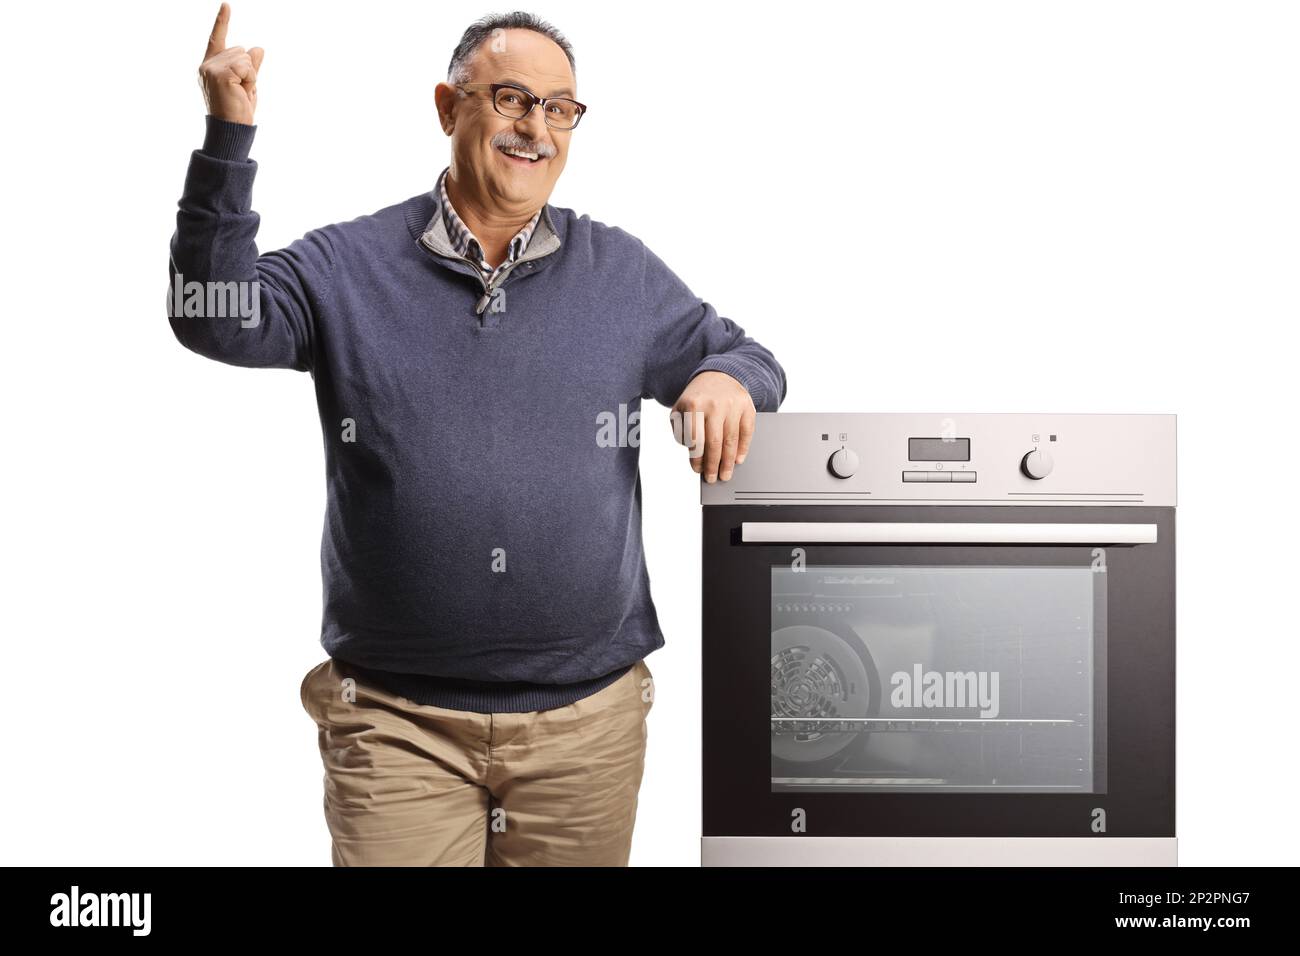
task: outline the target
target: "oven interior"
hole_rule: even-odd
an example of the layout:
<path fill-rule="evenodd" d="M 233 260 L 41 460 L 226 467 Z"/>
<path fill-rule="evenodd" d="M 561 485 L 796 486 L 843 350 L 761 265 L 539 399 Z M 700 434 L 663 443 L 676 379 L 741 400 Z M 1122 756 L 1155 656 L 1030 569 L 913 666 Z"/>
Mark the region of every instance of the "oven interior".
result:
<path fill-rule="evenodd" d="M 1097 735 L 1096 715 L 1105 711 L 1106 572 L 1083 558 L 1078 566 L 939 565 L 771 566 L 771 786 L 773 791 L 1007 792 L 1104 792 L 1106 750 Z"/>

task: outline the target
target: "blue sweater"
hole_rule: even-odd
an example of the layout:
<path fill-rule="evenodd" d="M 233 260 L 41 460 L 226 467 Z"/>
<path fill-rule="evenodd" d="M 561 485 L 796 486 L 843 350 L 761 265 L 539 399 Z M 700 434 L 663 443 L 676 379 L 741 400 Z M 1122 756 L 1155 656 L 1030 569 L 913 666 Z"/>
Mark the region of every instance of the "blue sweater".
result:
<path fill-rule="evenodd" d="M 723 371 L 744 383 L 759 411 L 775 411 L 786 394 L 785 373 L 769 352 L 691 291 L 637 237 L 548 203 L 525 253 L 489 295 L 473 265 L 421 237 L 437 235 L 438 198 L 432 190 L 358 218 L 312 230 L 280 250 L 258 254 L 251 196 L 257 163 L 247 158 L 256 127 L 208 118 L 204 147 L 192 152 L 171 244 L 169 322 L 179 343 L 200 355 L 236 366 L 299 369 L 314 379 L 327 474 L 327 504 L 322 542 L 323 610 L 321 644 L 329 655 L 363 668 L 455 690 L 432 700 L 470 710 L 538 710 L 575 700 L 663 645 L 642 550 L 637 434 L 626 421 L 635 423 L 643 397 L 671 406 L 695 373 Z M 237 282 L 255 309 L 217 308 Z"/>

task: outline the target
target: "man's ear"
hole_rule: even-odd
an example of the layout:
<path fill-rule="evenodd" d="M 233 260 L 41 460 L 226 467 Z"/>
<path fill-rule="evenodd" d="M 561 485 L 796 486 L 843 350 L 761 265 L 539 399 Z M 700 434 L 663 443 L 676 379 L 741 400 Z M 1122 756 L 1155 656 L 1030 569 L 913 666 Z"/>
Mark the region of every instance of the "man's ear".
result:
<path fill-rule="evenodd" d="M 445 135 L 451 135 L 455 124 L 455 111 L 456 103 L 459 98 L 455 88 L 445 83 L 439 83 L 435 88 L 435 105 L 441 127 Z"/>

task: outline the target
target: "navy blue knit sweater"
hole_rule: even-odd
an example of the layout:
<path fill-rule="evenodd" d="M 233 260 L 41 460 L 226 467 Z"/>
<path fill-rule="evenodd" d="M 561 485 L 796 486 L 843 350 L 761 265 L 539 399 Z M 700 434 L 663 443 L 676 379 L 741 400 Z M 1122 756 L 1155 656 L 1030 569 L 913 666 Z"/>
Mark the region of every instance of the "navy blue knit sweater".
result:
<path fill-rule="evenodd" d="M 663 644 L 643 556 L 637 438 L 629 427 L 603 431 L 601 425 L 637 416 L 643 397 L 671 406 L 695 373 L 723 371 L 746 385 L 759 411 L 775 411 L 786 394 L 785 374 L 770 352 L 689 290 L 641 241 L 624 231 L 548 203 L 523 259 L 551 243 L 552 251 L 514 266 L 485 309 L 483 283 L 467 261 L 439 254 L 419 240 L 440 211 L 432 189 L 360 218 L 315 229 L 282 249 L 259 254 L 251 198 L 257 163 L 247 158 L 255 128 L 208 117 L 204 147 L 192 153 L 170 248 L 171 288 L 207 289 L 204 308 L 168 309 L 173 334 L 191 351 L 231 365 L 298 369 L 314 379 L 327 471 L 327 505 L 322 543 L 323 615 L 321 642 L 328 655 L 380 674 L 418 702 L 482 711 L 547 709 L 587 695 Z M 242 282 L 256 313 L 214 307 L 230 282 Z"/>

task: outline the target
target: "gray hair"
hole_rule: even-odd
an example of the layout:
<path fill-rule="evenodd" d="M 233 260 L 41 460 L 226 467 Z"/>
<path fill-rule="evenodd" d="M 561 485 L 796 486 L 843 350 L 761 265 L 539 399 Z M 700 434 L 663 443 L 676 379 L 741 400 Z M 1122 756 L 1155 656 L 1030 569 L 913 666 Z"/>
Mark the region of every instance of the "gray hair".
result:
<path fill-rule="evenodd" d="M 448 69 L 447 82 L 454 84 L 467 82 L 470 78 L 470 62 L 483 42 L 494 36 L 499 31 L 507 29 L 525 29 L 535 32 L 552 40 L 563 50 L 576 77 L 575 60 L 570 43 L 555 27 L 531 13 L 519 11 L 509 13 L 488 15 L 473 23 L 464 33 L 453 53 Z"/>

